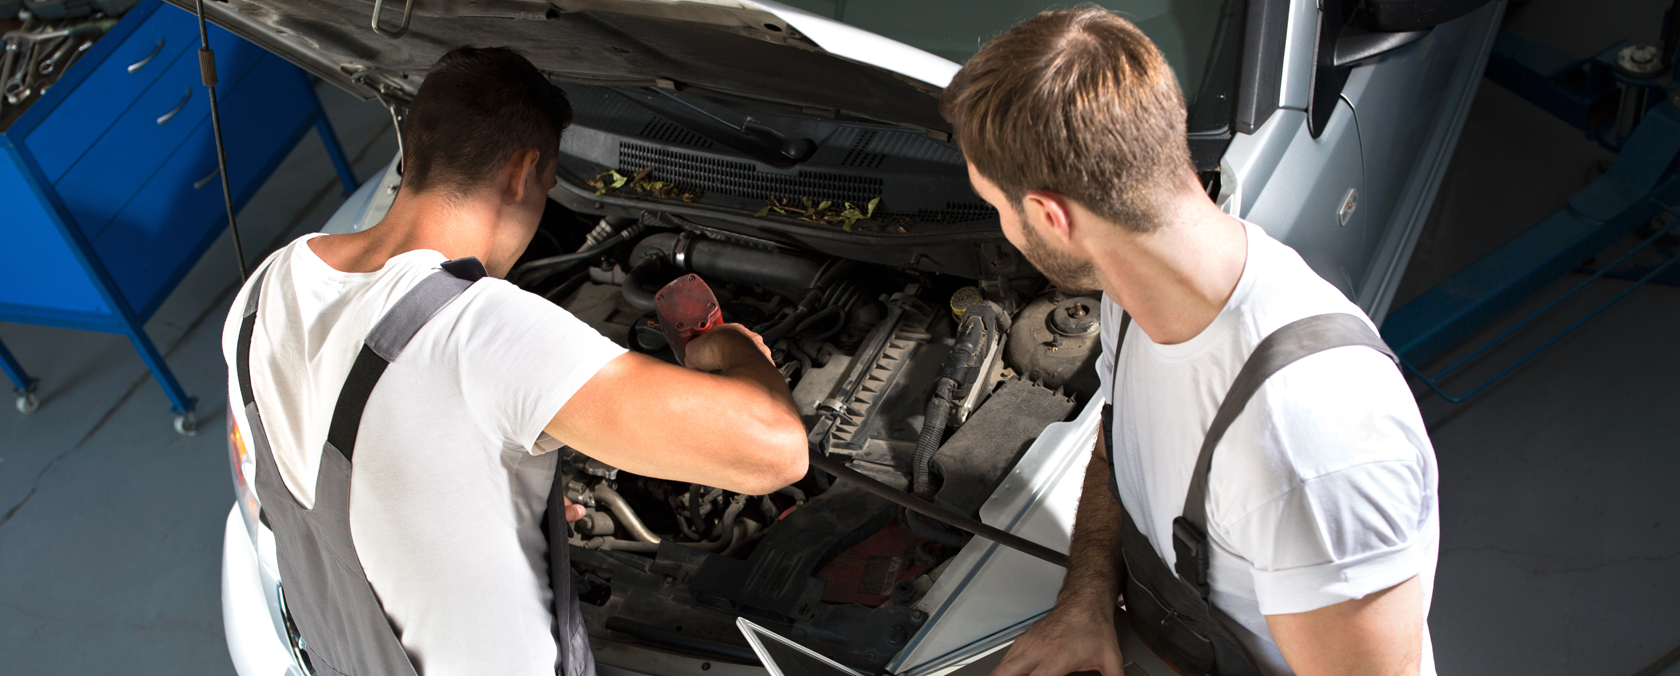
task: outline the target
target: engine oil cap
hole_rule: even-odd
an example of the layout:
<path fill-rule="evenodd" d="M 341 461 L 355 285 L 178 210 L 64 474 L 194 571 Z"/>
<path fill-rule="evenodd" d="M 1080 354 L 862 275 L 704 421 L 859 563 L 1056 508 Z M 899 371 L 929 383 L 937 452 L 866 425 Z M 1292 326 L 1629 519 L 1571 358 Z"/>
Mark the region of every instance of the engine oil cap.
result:
<path fill-rule="evenodd" d="M 964 286 L 956 291 L 950 299 L 949 304 L 954 315 L 959 318 L 963 317 L 968 309 L 983 300 L 980 290 L 973 286 Z"/>

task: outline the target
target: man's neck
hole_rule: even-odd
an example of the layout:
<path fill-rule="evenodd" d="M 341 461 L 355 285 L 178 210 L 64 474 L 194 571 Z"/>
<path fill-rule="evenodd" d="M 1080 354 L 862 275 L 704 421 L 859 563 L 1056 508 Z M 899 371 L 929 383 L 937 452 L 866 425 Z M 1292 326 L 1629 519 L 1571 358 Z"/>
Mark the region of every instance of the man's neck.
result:
<path fill-rule="evenodd" d="M 439 195 L 419 193 L 412 195 L 399 194 L 386 215 L 378 224 L 358 232 L 313 238 L 308 243 L 313 252 L 331 267 L 342 272 L 372 272 L 381 269 L 390 258 L 414 250 L 434 250 L 451 259 L 473 256 L 488 264 L 492 247 L 492 232 L 496 217 L 494 207 L 474 200 L 451 200 Z"/>
<path fill-rule="evenodd" d="M 1198 192 L 1179 199 L 1168 220 L 1151 232 L 1141 234 L 1114 228 L 1106 241 L 1092 253 L 1106 292 L 1120 304 L 1152 341 L 1161 344 L 1176 344 L 1190 340 L 1207 328 L 1224 308 L 1241 277 L 1247 258 L 1247 236 L 1244 226 Z"/>

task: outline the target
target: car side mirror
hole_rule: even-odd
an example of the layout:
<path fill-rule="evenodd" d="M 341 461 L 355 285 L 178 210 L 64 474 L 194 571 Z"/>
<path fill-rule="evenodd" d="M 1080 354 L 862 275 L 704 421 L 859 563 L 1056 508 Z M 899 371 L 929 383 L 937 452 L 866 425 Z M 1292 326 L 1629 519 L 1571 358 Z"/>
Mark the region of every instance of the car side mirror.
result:
<path fill-rule="evenodd" d="M 1421 40 L 1437 25 L 1462 17 L 1486 4 L 1489 0 L 1324 0 L 1320 2 L 1317 47 L 1308 113 L 1309 132 L 1315 139 L 1322 133 L 1335 107 L 1349 71 L 1357 64 Z"/>
<path fill-rule="evenodd" d="M 1421 40 L 1431 32 L 1432 28 L 1400 32 L 1374 32 L 1348 26 L 1342 31 L 1335 44 L 1333 59 L 1333 66 L 1338 68 L 1349 67 Z"/>
<path fill-rule="evenodd" d="M 1364 27 L 1374 32 L 1397 33 L 1425 30 L 1466 15 L 1486 4 L 1489 0 L 1363 0 L 1366 13 Z"/>

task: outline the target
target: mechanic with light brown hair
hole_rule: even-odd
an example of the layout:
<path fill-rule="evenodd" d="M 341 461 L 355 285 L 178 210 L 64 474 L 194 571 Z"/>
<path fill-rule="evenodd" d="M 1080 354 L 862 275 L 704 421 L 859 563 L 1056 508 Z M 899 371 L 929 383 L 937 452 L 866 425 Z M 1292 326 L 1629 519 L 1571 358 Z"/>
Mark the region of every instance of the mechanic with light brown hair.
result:
<path fill-rule="evenodd" d="M 1133 24 L 1101 8 L 1042 12 L 988 43 L 963 67 L 944 92 L 943 109 L 965 154 L 975 192 L 998 209 L 1005 235 L 1053 283 L 1068 292 L 1103 292 L 1102 356 L 1097 365 L 1108 405 L 1078 503 L 1067 574 L 1054 608 L 1016 641 L 992 676 L 1056 676 L 1081 671 L 1123 674 L 1115 621 L 1125 621 L 1161 657 L 1185 674 L 1435 674 L 1427 617 L 1440 543 L 1435 457 L 1414 399 L 1368 318 L 1288 247 L 1215 205 L 1199 183 L 1187 149 L 1185 105 L 1175 76 L 1154 44 Z"/>

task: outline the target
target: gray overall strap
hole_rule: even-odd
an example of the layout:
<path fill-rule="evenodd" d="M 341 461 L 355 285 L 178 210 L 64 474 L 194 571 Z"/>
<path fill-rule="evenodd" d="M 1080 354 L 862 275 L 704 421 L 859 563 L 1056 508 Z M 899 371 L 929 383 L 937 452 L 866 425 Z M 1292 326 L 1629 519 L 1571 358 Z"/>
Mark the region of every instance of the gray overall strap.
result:
<path fill-rule="evenodd" d="M 1300 319 L 1277 329 L 1259 343 L 1237 375 L 1220 406 L 1204 438 L 1192 476 L 1182 513 L 1173 523 L 1176 559 L 1174 567 L 1179 576 L 1197 587 L 1204 599 L 1208 596 L 1207 495 L 1213 452 L 1230 426 L 1267 379 L 1283 368 L 1307 356 L 1339 347 L 1362 346 L 1376 350 L 1397 363 L 1394 353 L 1362 319 L 1346 313 L 1328 313 Z"/>
<path fill-rule="evenodd" d="M 353 453 L 357 429 L 366 403 L 385 368 L 433 315 L 471 285 L 484 272 L 474 259 L 447 262 L 444 272 L 432 274 L 407 293 L 376 325 L 365 342 L 340 393 L 320 461 L 314 506 L 306 509 L 295 500 L 280 475 L 253 394 L 250 370 L 250 348 L 265 270 L 259 274 L 250 291 L 241 324 L 236 367 L 250 431 L 248 438 L 257 458 L 256 489 L 274 534 L 287 610 L 298 629 L 310 666 L 318 674 L 413 676 L 417 673 L 367 580 L 352 540 L 348 516 Z"/>
<path fill-rule="evenodd" d="M 1105 456 L 1110 471 L 1108 479 L 1110 491 L 1117 504 L 1123 505 L 1119 492 L 1114 453 L 1113 428 L 1114 402 L 1119 385 L 1118 378 L 1118 369 L 1127 332 L 1132 322 L 1129 312 L 1122 311 L 1121 320 L 1114 350 L 1114 368 L 1110 370 L 1111 377 L 1110 381 L 1109 402 L 1104 404 L 1101 413 L 1101 432 L 1103 436 Z"/>

